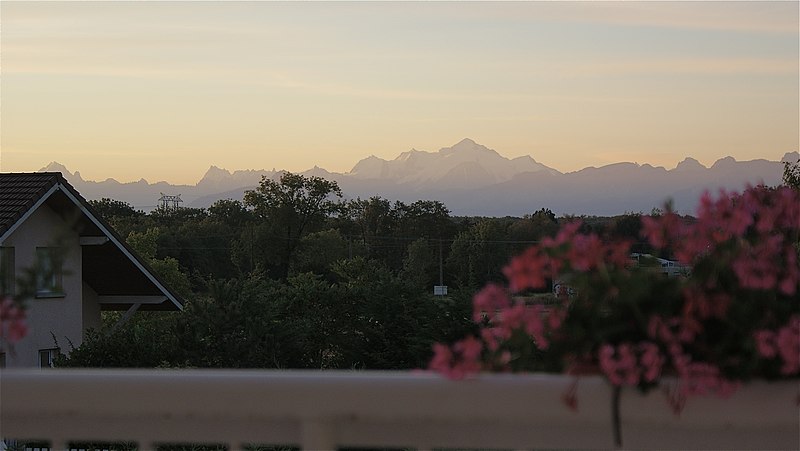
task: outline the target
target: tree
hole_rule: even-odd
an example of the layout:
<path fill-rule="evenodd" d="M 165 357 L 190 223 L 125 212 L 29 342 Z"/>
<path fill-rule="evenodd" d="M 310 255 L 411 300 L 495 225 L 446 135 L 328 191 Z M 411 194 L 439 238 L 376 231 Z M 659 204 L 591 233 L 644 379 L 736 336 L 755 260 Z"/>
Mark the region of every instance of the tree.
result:
<path fill-rule="evenodd" d="M 131 248 L 140 255 L 163 280 L 169 286 L 177 293 L 183 297 L 187 297 L 191 295 L 191 285 L 187 276 L 181 271 L 179 263 L 175 258 L 167 257 L 160 259 L 156 258 L 158 247 L 157 242 L 161 230 L 157 227 L 148 229 L 145 233 L 135 232 L 131 232 L 126 241 Z"/>
<path fill-rule="evenodd" d="M 103 198 L 99 200 L 89 200 L 88 202 L 93 209 L 104 218 L 108 219 L 112 217 L 133 217 L 142 216 L 144 213 L 133 208 L 129 203 L 108 198 Z"/>
<path fill-rule="evenodd" d="M 368 257 L 374 259 L 389 261 L 393 255 L 395 241 L 394 234 L 397 227 L 397 213 L 389 200 L 377 196 L 373 196 L 367 200 L 360 199 L 350 200 L 344 204 L 343 215 L 347 220 L 343 225 L 345 229 L 345 233 L 354 235 L 366 248 Z"/>
<path fill-rule="evenodd" d="M 632 252 L 649 252 L 650 250 L 646 243 L 641 241 L 641 234 L 642 226 L 641 221 L 642 213 L 625 212 L 627 213 L 613 218 L 611 222 L 611 226 L 608 232 L 611 239 L 618 240 L 628 240 L 634 243 L 632 247 Z"/>
<path fill-rule="evenodd" d="M 558 229 L 558 222 L 555 215 L 550 209 L 543 208 L 532 214 L 525 214 L 522 219 L 514 221 L 509 227 L 509 239 L 516 241 L 520 241 L 521 246 L 517 246 L 517 250 L 521 250 L 531 245 L 531 242 L 538 241 L 547 236 L 554 236 Z"/>
<path fill-rule="evenodd" d="M 407 255 L 403 262 L 403 268 L 400 273 L 400 277 L 406 281 L 412 286 L 428 292 L 432 289 L 432 286 L 438 284 L 438 279 L 439 269 L 437 265 L 438 259 L 438 246 L 435 250 L 433 246 L 441 245 L 441 243 L 433 243 L 425 238 L 419 238 L 411 243 L 408 247 Z"/>
<path fill-rule="evenodd" d="M 394 270 L 402 270 L 403 262 L 407 255 L 409 245 L 417 238 L 448 239 L 454 235 L 456 227 L 450 216 L 450 211 L 441 201 L 421 200 L 407 204 L 397 201 L 394 206 L 394 214 L 397 219 L 397 225 L 395 232 L 397 239 L 397 251 L 387 262 Z"/>
<path fill-rule="evenodd" d="M 459 234 L 453 242 L 447 261 L 448 272 L 451 276 L 455 285 L 464 288 L 476 288 L 490 281 L 502 280 L 502 270 L 509 256 L 509 251 L 507 247 L 507 223 L 491 218 L 482 218 L 467 230 Z"/>
<path fill-rule="evenodd" d="M 263 176 L 258 188 L 245 192 L 244 204 L 252 209 L 257 218 L 270 224 L 274 238 L 281 241 L 278 256 L 280 277 L 285 280 L 288 276 L 292 259 L 301 239 L 311 226 L 339 210 L 341 204 L 332 198 L 342 198 L 341 190 L 335 181 L 329 181 L 316 176 L 306 177 L 302 175 L 285 172 L 278 182 Z"/>
<path fill-rule="evenodd" d="M 208 208 L 209 217 L 214 221 L 219 222 L 232 227 L 241 225 L 250 219 L 250 214 L 241 201 L 228 199 L 222 199 L 215 202 L 210 206 Z"/>
<path fill-rule="evenodd" d="M 89 200 L 88 202 L 98 215 L 108 222 L 120 236 L 125 236 L 132 231 L 140 229 L 143 223 L 147 223 L 149 219 L 142 211 L 136 210 L 129 204 L 125 202 L 108 198 L 103 198 L 99 200 Z"/>
<path fill-rule="evenodd" d="M 788 161 L 783 162 L 784 167 L 782 180 L 783 180 L 784 185 L 795 189 L 800 190 L 800 158 L 797 162 L 793 163 L 787 162 Z"/>
<path fill-rule="evenodd" d="M 400 232 L 409 237 L 417 238 L 421 237 L 438 238 L 443 238 L 450 235 L 454 227 L 450 217 L 450 212 L 446 205 L 439 201 L 423 200 L 419 200 L 407 205 L 400 202 L 396 203 L 395 207 L 398 211 L 398 215 L 400 219 Z"/>
<path fill-rule="evenodd" d="M 319 275 L 329 275 L 332 263 L 351 257 L 354 253 L 363 254 L 363 244 L 349 242 L 336 228 L 322 231 L 310 233 L 302 238 L 292 265 L 292 273 L 312 272 Z"/>
<path fill-rule="evenodd" d="M 367 244 L 371 243 L 372 239 L 377 236 L 387 236 L 392 233 L 396 225 L 396 218 L 390 201 L 379 196 L 374 196 L 367 200 L 357 199 L 348 201 L 344 207 L 345 214 L 355 227 L 355 231 L 360 237 L 363 243 Z"/>

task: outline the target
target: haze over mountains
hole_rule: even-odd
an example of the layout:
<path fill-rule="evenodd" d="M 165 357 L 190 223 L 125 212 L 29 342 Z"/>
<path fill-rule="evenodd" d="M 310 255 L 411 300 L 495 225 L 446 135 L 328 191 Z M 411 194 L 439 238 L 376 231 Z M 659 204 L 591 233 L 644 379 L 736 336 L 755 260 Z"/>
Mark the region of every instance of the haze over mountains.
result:
<path fill-rule="evenodd" d="M 708 168 L 688 157 L 671 170 L 646 164 L 620 163 L 568 173 L 563 173 L 537 162 L 530 156 L 509 159 L 492 150 L 469 139 L 465 139 L 454 145 L 432 153 L 413 149 L 390 161 L 371 156 L 361 160 L 348 173 L 332 173 L 316 166 L 302 173 L 337 181 L 347 198 L 381 196 L 390 200 L 409 202 L 422 199 L 443 201 L 455 215 L 519 216 L 547 207 L 557 214 L 596 215 L 610 216 L 630 211 L 650 212 L 670 197 L 680 212 L 693 213 L 704 190 L 742 190 L 747 183 L 773 185 L 780 184 L 783 168 L 781 161 L 797 162 L 800 155 L 796 152 L 786 153 L 780 161 L 756 160 L 739 162 L 731 157 L 722 158 Z M 262 176 L 275 179 L 280 178 L 281 170 L 239 170 L 232 172 L 212 165 L 197 185 L 172 185 L 165 182 L 150 183 L 143 179 L 137 182 L 121 183 L 111 178 L 100 182 L 84 180 L 78 171 L 73 173 L 54 161 L 41 170 L 62 172 L 69 182 L 88 199 L 110 198 L 125 201 L 146 212 L 154 208 L 161 194 L 181 194 L 185 206 L 207 207 L 217 200 L 229 198 L 241 200 L 244 192 L 257 186 Z"/>

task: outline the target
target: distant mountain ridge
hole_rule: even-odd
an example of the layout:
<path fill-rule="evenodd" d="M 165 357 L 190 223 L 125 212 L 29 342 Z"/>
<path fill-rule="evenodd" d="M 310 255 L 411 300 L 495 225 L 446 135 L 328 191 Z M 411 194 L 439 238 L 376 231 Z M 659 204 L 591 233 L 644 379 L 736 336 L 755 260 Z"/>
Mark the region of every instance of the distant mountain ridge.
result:
<path fill-rule="evenodd" d="M 554 174 L 561 173 L 540 163 L 529 156 L 518 157 L 512 160 L 504 157 L 498 153 L 467 138 L 448 148 L 443 148 L 436 152 L 427 152 L 414 149 L 400 154 L 396 159 L 388 161 L 374 156 L 359 161 L 347 175 L 360 179 L 388 179 L 400 184 L 414 184 L 421 189 L 443 185 L 452 188 L 473 188 L 505 182 L 520 174 L 528 172 L 535 173 L 544 171 Z"/>
<path fill-rule="evenodd" d="M 783 167 L 780 161 L 796 162 L 800 156 L 797 151 L 785 154 L 781 161 L 755 160 L 741 162 L 726 156 L 708 168 L 689 156 L 671 170 L 646 164 L 618 163 L 563 174 L 527 156 L 510 159 L 468 138 L 433 153 L 412 149 L 389 161 L 373 156 L 360 160 L 348 173 L 333 173 L 317 166 L 301 173 L 336 181 L 348 198 L 379 196 L 392 200 L 412 201 L 422 199 L 441 200 L 457 215 L 500 216 L 518 216 L 548 207 L 558 214 L 614 215 L 629 211 L 649 211 L 670 197 L 680 212 L 694 213 L 700 194 L 706 190 L 741 190 L 747 184 L 777 185 L 781 180 Z M 207 207 L 219 199 L 241 199 L 245 191 L 256 187 L 263 177 L 278 179 L 283 170 L 227 170 L 212 165 L 196 185 L 172 185 L 166 182 L 149 183 L 144 178 L 136 182 L 122 183 L 110 178 L 100 182 L 84 180 L 78 171 L 73 173 L 54 161 L 40 171 L 60 171 L 87 199 L 112 198 L 124 201 L 146 211 L 155 207 L 161 194 L 181 194 L 185 206 Z"/>

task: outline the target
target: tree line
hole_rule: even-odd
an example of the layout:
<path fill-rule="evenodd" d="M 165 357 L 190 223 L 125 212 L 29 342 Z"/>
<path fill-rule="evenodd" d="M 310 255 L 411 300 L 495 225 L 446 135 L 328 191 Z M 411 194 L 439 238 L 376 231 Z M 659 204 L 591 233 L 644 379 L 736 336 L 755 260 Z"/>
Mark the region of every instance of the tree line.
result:
<path fill-rule="evenodd" d="M 89 203 L 186 302 L 183 312 L 140 313 L 122 327 L 112 328 L 121 315 L 105 312 L 103 329 L 89 331 L 83 343 L 57 362 L 62 366 L 127 367 L 176 367 L 408 369 L 427 366 L 433 342 L 448 342 L 473 330 L 470 295 L 487 282 L 502 280 L 502 268 L 511 256 L 558 231 L 559 224 L 578 218 L 557 216 L 545 207 L 520 217 L 455 217 L 443 203 L 429 199 L 406 203 L 378 197 L 345 200 L 336 182 L 285 172 L 278 181 L 264 178 L 256 189 L 247 192 L 242 200 L 221 200 L 206 208 L 159 208 L 146 214 L 119 200 L 103 199 Z M 582 228 L 608 239 L 630 239 L 638 252 L 648 252 L 640 237 L 640 213 L 629 213 L 612 218 L 582 217 Z M 441 283 L 448 286 L 448 296 L 433 296 L 433 286 Z"/>

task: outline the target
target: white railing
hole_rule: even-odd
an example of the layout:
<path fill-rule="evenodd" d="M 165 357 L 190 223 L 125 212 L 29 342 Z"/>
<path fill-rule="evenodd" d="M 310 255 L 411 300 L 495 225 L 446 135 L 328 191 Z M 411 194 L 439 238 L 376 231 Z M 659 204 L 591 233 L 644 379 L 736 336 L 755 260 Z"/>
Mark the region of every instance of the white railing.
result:
<path fill-rule="evenodd" d="M 248 444 L 295 445 L 307 449 L 334 449 L 340 446 L 431 448 L 492 448 L 515 449 L 546 448 L 594 449 L 615 447 L 611 415 L 611 388 L 599 377 L 583 377 L 577 387 L 578 412 L 570 410 L 560 399 L 575 379 L 556 375 L 489 375 L 453 382 L 425 372 L 340 372 L 227 370 L 3 370 L 0 374 L 0 437 L 22 440 L 48 440 L 55 449 L 65 449 L 69 442 L 133 442 L 146 451 L 161 443 L 197 443 L 224 444 L 230 449 L 241 449 Z M 620 404 L 623 444 L 626 448 L 741 448 L 753 449 L 800 448 L 796 381 L 782 384 L 751 383 L 761 391 L 740 390 L 732 399 L 703 398 L 691 399 L 680 417 L 673 414 L 660 392 L 642 397 L 636 390 L 624 390 Z"/>

